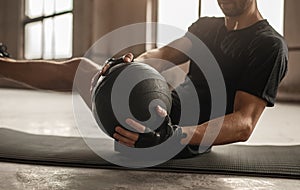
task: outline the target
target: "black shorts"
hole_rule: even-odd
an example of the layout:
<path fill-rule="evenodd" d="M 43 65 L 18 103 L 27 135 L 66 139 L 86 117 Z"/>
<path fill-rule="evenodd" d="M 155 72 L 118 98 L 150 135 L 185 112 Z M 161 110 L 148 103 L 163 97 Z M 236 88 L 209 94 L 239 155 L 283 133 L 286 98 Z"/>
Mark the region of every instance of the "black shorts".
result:
<path fill-rule="evenodd" d="M 172 123 L 172 124 L 177 125 L 179 124 L 179 122 L 181 114 L 181 107 L 180 100 L 177 93 L 173 90 L 171 94 L 172 98 L 172 105 L 170 115 L 169 115 L 171 119 Z"/>
<path fill-rule="evenodd" d="M 175 159 L 189 158 L 194 157 L 200 154 L 207 153 L 211 151 L 211 147 L 201 147 L 201 150 L 199 150 L 199 145 L 187 145 L 182 151 L 177 154 L 174 158 Z M 170 115 L 171 120 L 173 125 L 178 125 L 179 121 L 180 121 L 181 111 L 181 105 L 179 97 L 176 91 L 172 91 L 172 105 Z M 183 127 L 185 126 L 180 126 Z"/>

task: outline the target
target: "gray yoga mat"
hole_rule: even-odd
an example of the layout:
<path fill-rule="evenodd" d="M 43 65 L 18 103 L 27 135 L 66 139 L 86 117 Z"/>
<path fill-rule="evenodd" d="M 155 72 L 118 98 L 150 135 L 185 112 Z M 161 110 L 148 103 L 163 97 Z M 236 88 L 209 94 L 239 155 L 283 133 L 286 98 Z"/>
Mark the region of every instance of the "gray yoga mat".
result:
<path fill-rule="evenodd" d="M 235 145 L 215 146 L 210 153 L 205 154 L 192 158 L 171 160 L 155 167 L 141 169 L 146 170 L 201 173 L 216 174 L 226 174 L 262 176 L 293 178 L 300 178 L 300 146 L 255 146 Z M 34 164 L 40 164 L 60 166 L 89 167 L 95 168 L 128 169 L 117 166 L 110 163 L 101 158 L 97 155 L 87 146 L 82 138 L 76 137 L 62 137 L 37 135 L 29 134 L 2 128 L 0 131 L 0 161 Z M 105 138 L 103 142 L 105 145 Z"/>

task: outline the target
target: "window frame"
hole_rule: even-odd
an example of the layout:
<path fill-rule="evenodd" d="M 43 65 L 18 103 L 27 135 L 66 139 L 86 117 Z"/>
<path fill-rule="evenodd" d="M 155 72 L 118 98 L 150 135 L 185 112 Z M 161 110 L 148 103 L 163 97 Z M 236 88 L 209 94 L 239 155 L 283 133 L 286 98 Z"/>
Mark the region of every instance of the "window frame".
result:
<path fill-rule="evenodd" d="M 26 25 L 37 22 L 42 22 L 43 24 L 45 19 L 54 18 L 58 16 L 60 16 L 68 14 L 72 14 L 73 20 L 72 24 L 73 26 L 72 36 L 73 34 L 74 36 L 74 0 L 73 1 L 73 6 L 72 10 L 65 11 L 59 12 L 58 13 L 54 12 L 53 14 L 47 15 L 46 16 L 44 15 L 38 17 L 32 18 L 31 18 L 27 15 L 26 14 L 26 0 L 24 0 L 23 3 L 23 20 L 22 24 L 23 32 L 23 58 L 25 58 L 26 46 L 26 41 L 25 43 L 26 35 L 26 30 L 25 32 Z M 45 44 L 43 39 L 44 35 L 44 31 L 42 29 L 42 42 L 41 47 L 42 45 L 42 51 L 41 49 L 42 54 L 40 58 L 35 58 L 35 60 L 42 59 L 44 59 L 44 54 Z M 60 58 L 57 60 L 62 59 L 67 59 L 72 57 L 73 55 L 73 49 L 74 43 L 72 38 L 72 49 L 71 56 L 69 57 Z M 55 59 L 55 53 L 53 53 L 53 57 L 52 60 Z"/>

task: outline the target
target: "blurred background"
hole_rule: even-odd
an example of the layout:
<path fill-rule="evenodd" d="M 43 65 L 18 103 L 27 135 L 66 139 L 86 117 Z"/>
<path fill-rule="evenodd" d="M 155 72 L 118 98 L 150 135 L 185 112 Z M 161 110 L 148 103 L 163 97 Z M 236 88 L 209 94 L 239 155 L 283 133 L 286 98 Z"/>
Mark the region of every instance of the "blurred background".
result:
<path fill-rule="evenodd" d="M 216 0 L 129 0 L 66 0 L 0 0 L 0 41 L 7 45 L 13 58 L 18 59 L 65 59 L 82 56 L 93 44 L 103 36 L 117 28 L 131 24 L 143 22 L 157 22 L 174 26 L 186 31 L 189 25 L 196 21 L 199 16 L 223 16 L 218 7 Z M 298 74 L 300 70 L 300 36 L 299 38 L 300 25 L 298 8 L 300 7 L 300 2 L 297 0 L 258 0 L 259 7 L 263 15 L 272 25 L 275 29 L 285 37 L 288 44 L 290 53 L 289 70 L 288 75 L 282 83 L 278 97 L 278 99 L 288 101 L 296 101 L 300 100 L 300 75 Z M 160 41 L 160 27 L 156 29 L 145 28 L 144 34 L 146 39 L 153 41 Z M 137 55 L 149 49 L 162 45 L 162 44 L 142 44 L 138 46 L 130 48 L 126 51 L 131 51 Z M 177 76 L 174 81 L 181 81 L 182 77 Z M 184 69 L 188 68 L 183 66 Z"/>

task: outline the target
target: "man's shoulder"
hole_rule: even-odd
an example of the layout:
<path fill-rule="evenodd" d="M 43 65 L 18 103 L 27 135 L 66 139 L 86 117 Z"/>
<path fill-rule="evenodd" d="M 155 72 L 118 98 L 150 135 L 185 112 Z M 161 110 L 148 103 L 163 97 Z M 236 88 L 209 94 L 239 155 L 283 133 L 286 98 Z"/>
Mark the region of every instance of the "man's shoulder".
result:
<path fill-rule="evenodd" d="M 220 17 L 201 17 L 189 27 L 189 32 L 196 33 L 205 33 L 218 28 L 222 26 L 224 26 L 224 18 Z"/>
<path fill-rule="evenodd" d="M 224 17 L 201 17 L 194 23 L 199 24 L 210 24 L 208 25 L 216 24 L 220 24 L 224 25 Z"/>
<path fill-rule="evenodd" d="M 261 26 L 257 28 L 256 32 L 255 33 L 255 37 L 252 42 L 253 45 L 258 45 L 266 47 L 268 47 L 286 48 L 287 45 L 286 44 L 284 37 L 280 34 L 266 21 L 264 22 L 262 22 Z"/>
<path fill-rule="evenodd" d="M 219 20 L 224 21 L 224 17 L 214 17 L 216 16 L 210 17 L 206 16 L 204 17 L 199 17 L 199 19 L 207 20 L 212 21 L 221 21 Z"/>

